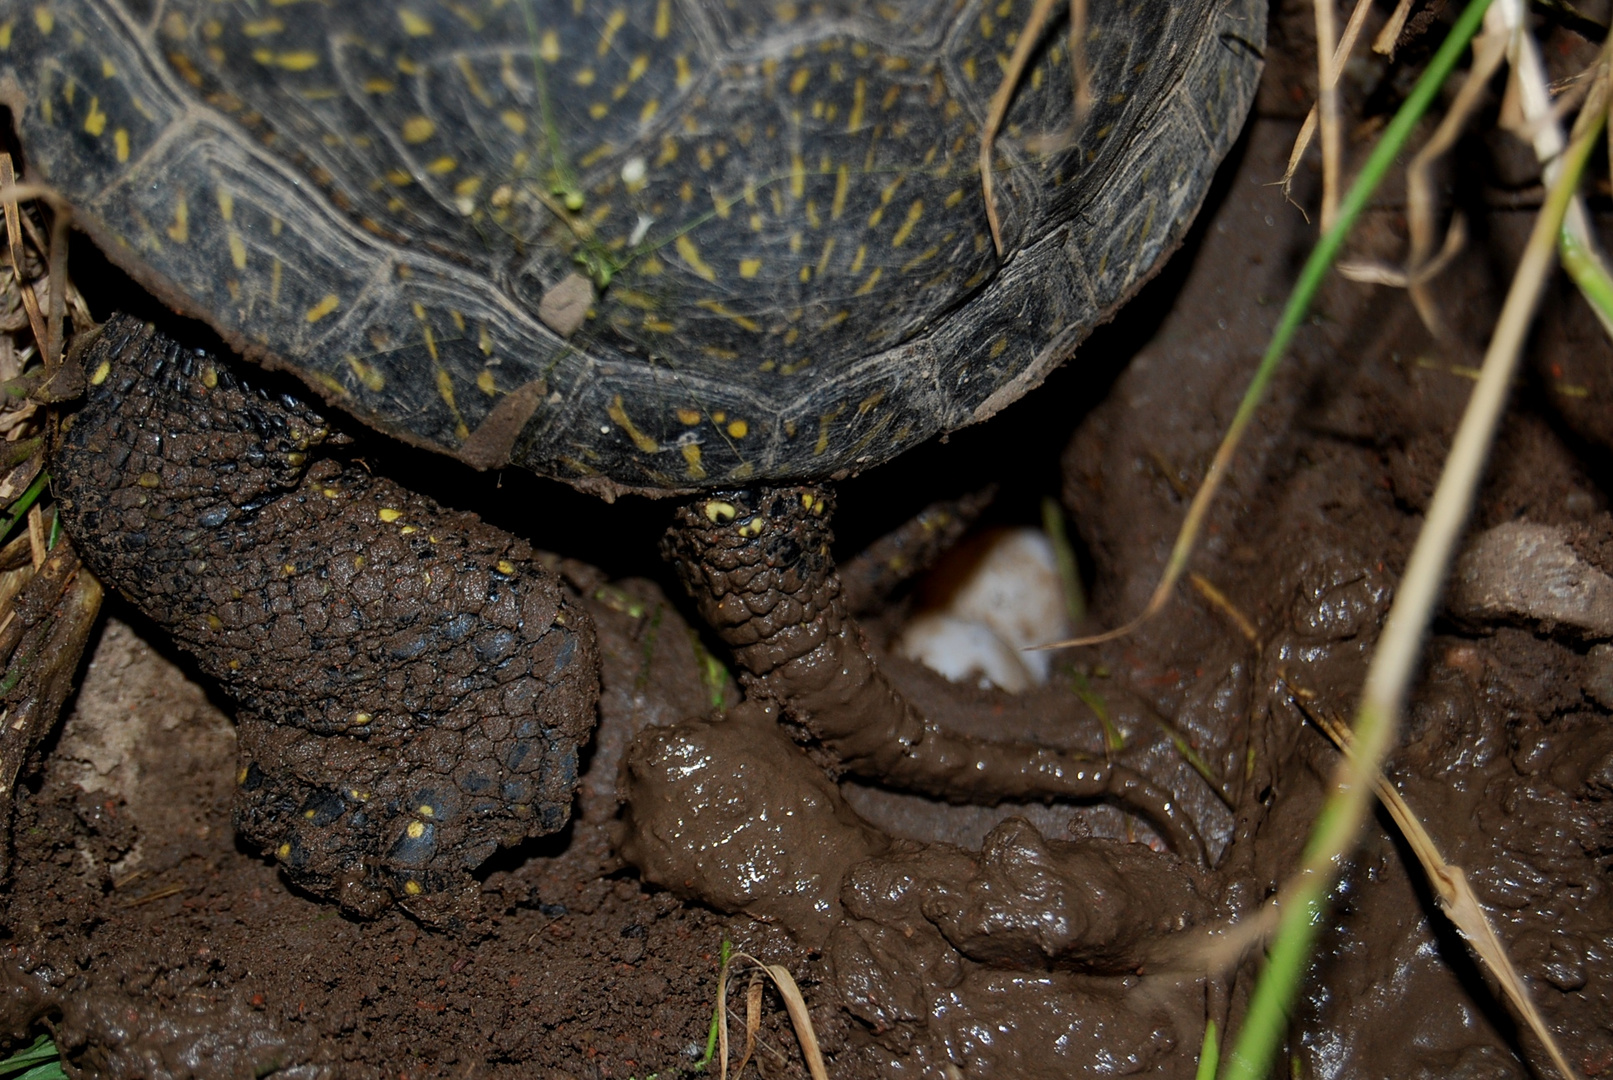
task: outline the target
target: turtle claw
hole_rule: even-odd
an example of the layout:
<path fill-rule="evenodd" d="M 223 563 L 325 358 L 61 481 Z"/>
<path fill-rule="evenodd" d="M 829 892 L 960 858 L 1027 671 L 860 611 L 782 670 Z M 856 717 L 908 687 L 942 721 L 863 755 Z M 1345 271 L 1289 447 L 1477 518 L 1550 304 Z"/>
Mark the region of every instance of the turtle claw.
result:
<path fill-rule="evenodd" d="M 1010 799 L 1110 801 L 1143 815 L 1179 855 L 1204 863 L 1205 845 L 1174 797 L 1132 769 L 1069 752 L 1021 743 L 983 741 L 940 730 L 900 693 L 881 670 L 846 606 L 838 573 L 830 555 L 832 495 L 816 485 L 713 492 L 681 508 L 663 546 L 708 623 L 734 651 L 749 698 L 777 702 L 784 718 L 823 748 L 835 770 L 951 802 L 988 804 Z"/>

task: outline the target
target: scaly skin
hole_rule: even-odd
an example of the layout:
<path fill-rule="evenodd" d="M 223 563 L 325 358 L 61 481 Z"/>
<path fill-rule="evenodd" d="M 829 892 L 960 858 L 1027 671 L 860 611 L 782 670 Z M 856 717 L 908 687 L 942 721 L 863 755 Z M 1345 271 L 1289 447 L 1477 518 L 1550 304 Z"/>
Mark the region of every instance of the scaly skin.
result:
<path fill-rule="evenodd" d="M 952 802 L 989 804 L 1006 799 L 1110 800 L 1136 811 L 1155 824 L 1178 854 L 1203 861 L 1205 851 L 1195 828 L 1171 796 L 1134 770 L 1072 752 L 1018 743 L 987 742 L 941 731 L 894 688 L 880 669 L 856 623 L 847 614 L 830 548 L 832 495 L 817 485 L 719 491 L 680 507 L 663 547 L 706 619 L 734 652 L 748 695 L 777 701 L 785 714 L 823 747 L 846 773 Z"/>
<path fill-rule="evenodd" d="M 249 840 L 277 858 L 293 882 L 367 913 L 395 898 L 428 918 L 452 914 L 476 890 L 470 872 L 498 847 L 557 830 L 568 820 L 580 747 L 591 731 L 599 685 L 592 624 L 524 541 L 339 460 L 329 449 L 343 441 L 318 414 L 293 398 L 266 395 L 241 382 L 220 360 L 118 315 L 85 354 L 91 389 L 63 435 L 52 469 L 64 521 L 90 567 L 168 631 L 238 703 L 240 759 L 235 822 Z"/>

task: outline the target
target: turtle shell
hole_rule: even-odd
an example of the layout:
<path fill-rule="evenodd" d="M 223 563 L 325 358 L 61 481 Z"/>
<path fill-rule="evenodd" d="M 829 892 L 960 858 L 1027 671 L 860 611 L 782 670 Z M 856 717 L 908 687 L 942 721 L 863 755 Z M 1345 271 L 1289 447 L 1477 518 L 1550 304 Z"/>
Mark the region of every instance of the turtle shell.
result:
<path fill-rule="evenodd" d="M 1091 0 L 1084 40 L 1093 104 L 1076 124 L 1065 23 L 1048 29 L 1014 97 L 995 155 L 1003 254 L 990 239 L 977 164 L 982 126 L 1033 0 L 469 0 L 326 4 L 204 0 L 44 0 L 0 17 L 0 101 L 11 107 L 30 177 L 54 185 L 105 252 L 165 301 L 208 322 L 247 356 L 297 373 L 320 393 L 379 429 L 485 467 L 509 462 L 595 490 L 687 490 L 737 482 L 840 476 L 881 462 L 926 438 L 982 419 L 1024 393 L 1145 280 L 1180 239 L 1253 99 L 1264 41 L 1265 0 Z"/>

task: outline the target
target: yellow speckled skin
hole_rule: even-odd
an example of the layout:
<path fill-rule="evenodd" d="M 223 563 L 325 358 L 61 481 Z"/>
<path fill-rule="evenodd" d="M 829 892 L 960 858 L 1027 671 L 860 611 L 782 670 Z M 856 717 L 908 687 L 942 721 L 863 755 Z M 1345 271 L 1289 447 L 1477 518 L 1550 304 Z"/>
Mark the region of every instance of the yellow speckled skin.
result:
<path fill-rule="evenodd" d="M 507 461 L 598 490 L 670 490 L 844 474 L 881 462 L 929 436 L 981 419 L 1033 386 L 1152 272 L 1181 236 L 1240 126 L 1258 76 L 1266 6 L 1259 0 L 1094 0 L 1086 45 L 1096 106 L 1075 125 L 1063 29 L 1053 29 L 1018 91 L 996 154 L 1004 256 L 990 242 L 976 165 L 981 123 L 1031 0 L 813 0 L 482 0 L 282 6 L 210 0 L 47 0 L 0 10 L 0 98 L 15 114 L 30 176 L 58 187 L 101 247 L 165 300 L 212 323 L 230 342 L 268 365 L 286 368 L 375 427 L 485 466 Z"/>

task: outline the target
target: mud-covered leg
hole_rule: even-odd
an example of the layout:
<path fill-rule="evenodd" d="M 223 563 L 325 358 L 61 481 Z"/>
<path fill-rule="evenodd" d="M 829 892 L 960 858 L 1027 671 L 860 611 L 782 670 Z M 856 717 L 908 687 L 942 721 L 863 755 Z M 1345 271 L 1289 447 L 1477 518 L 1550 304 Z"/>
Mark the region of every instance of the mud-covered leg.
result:
<path fill-rule="evenodd" d="M 709 623 L 734 651 L 750 694 L 774 699 L 851 774 L 950 801 L 989 803 L 1006 799 L 1105 799 L 1133 809 L 1155 824 L 1178 853 L 1202 860 L 1204 852 L 1195 828 L 1171 796 L 1135 771 L 1075 753 L 1022 744 L 986 742 L 941 731 L 899 694 L 877 666 L 856 623 L 847 614 L 830 549 L 831 496 L 821 487 L 801 486 L 715 493 L 679 508 L 664 547 Z"/>
<path fill-rule="evenodd" d="M 236 806 L 237 826 L 302 886 L 366 913 L 394 897 L 428 919 L 451 913 L 477 893 L 469 872 L 500 846 L 558 830 L 567 820 L 576 780 L 578 750 L 592 729 L 598 681 L 592 624 L 525 542 L 341 460 L 330 448 L 341 441 L 317 413 L 293 399 L 263 393 L 239 381 L 222 360 L 184 346 L 127 317 L 114 317 L 86 354 L 92 389 L 65 431 L 52 468 L 64 520 L 88 565 L 168 631 L 239 702 L 240 758 Z"/>

